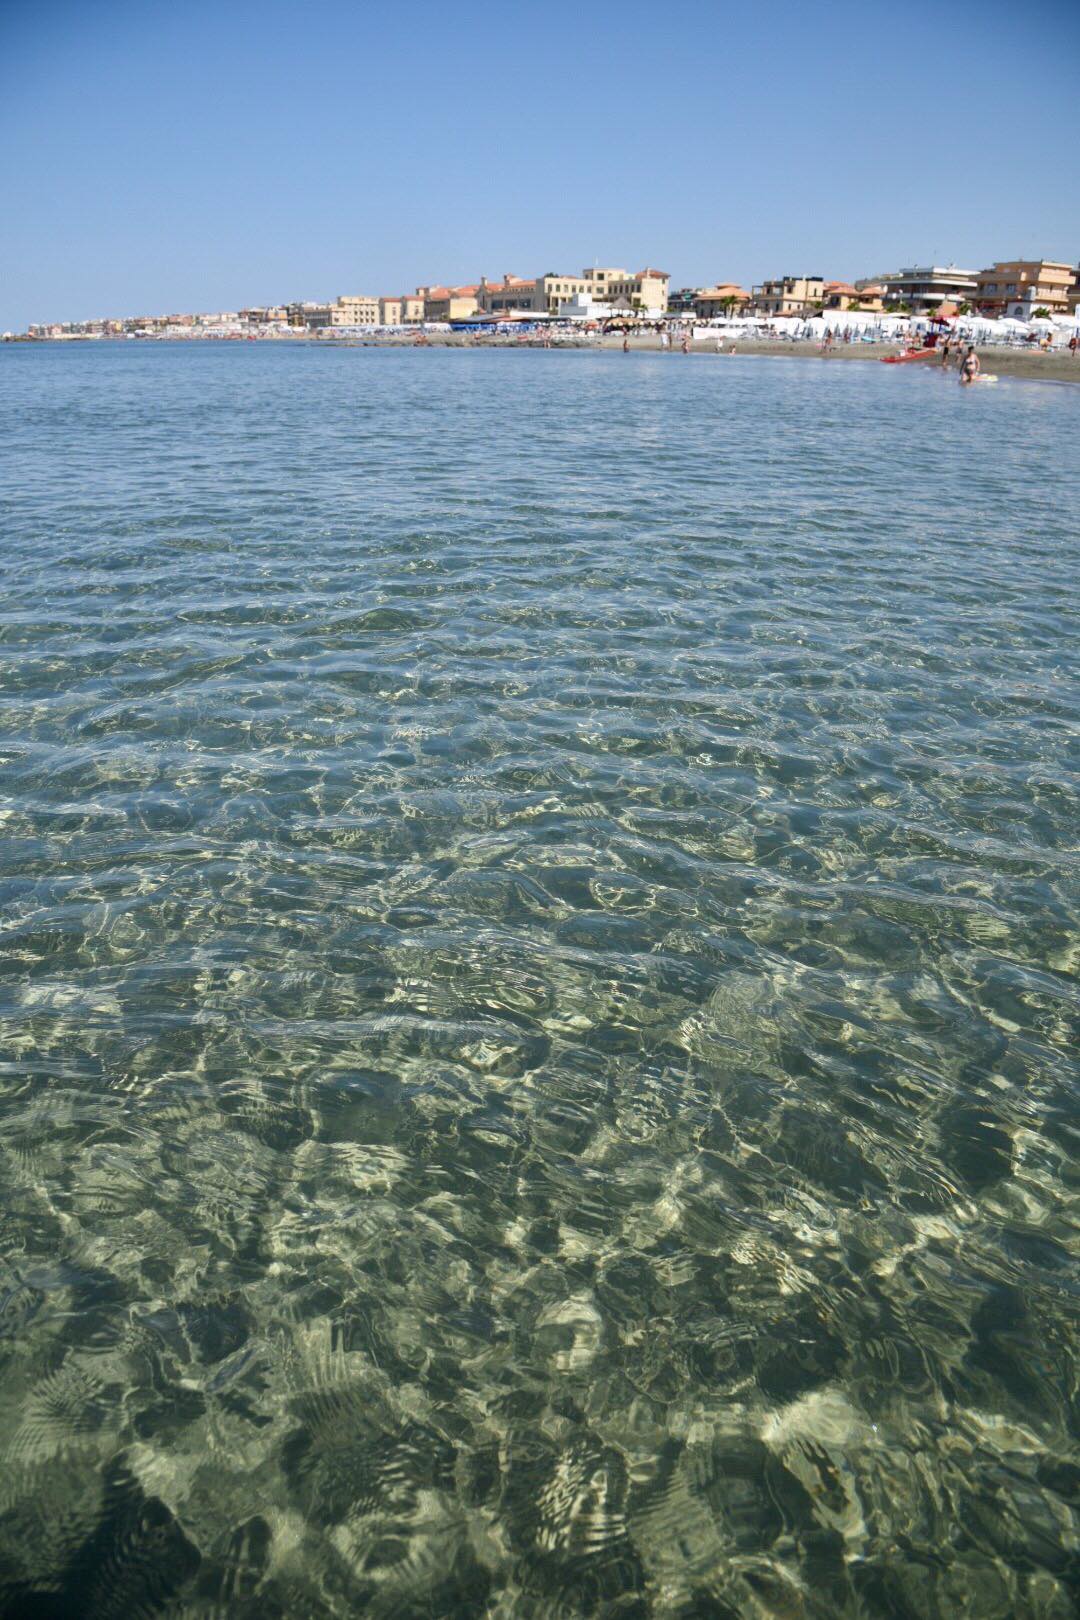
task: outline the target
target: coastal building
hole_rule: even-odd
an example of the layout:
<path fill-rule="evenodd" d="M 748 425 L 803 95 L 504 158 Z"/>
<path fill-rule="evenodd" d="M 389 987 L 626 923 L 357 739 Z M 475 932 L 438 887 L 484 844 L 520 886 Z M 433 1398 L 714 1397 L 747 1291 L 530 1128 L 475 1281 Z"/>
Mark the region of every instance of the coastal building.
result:
<path fill-rule="evenodd" d="M 437 286 L 419 286 L 416 291 L 417 298 L 422 299 L 424 321 L 441 322 L 464 319 L 477 312 L 477 285 L 455 287 Z"/>
<path fill-rule="evenodd" d="M 695 301 L 701 289 L 691 288 L 676 289 L 669 293 L 667 313 L 674 316 L 691 317 L 695 312 Z"/>
<path fill-rule="evenodd" d="M 581 279 L 586 283 L 584 290 L 594 299 L 614 304 L 625 300 L 631 310 L 652 318 L 660 318 L 667 310 L 670 281 L 668 273 L 649 266 L 632 274 L 620 268 L 595 268 L 583 270 Z M 556 276 L 541 278 L 544 283 L 554 282 L 555 286 L 546 288 L 547 308 L 554 313 L 563 298 L 574 295 L 561 292 L 559 286 L 569 278 Z"/>
<path fill-rule="evenodd" d="M 860 286 L 834 281 L 825 283 L 823 306 L 826 311 L 883 313 L 885 288 L 879 284 L 870 283 Z"/>
<path fill-rule="evenodd" d="M 885 304 L 887 308 L 903 305 L 914 314 L 932 313 L 942 302 L 950 302 L 960 305 L 974 302 L 977 289 L 977 277 L 975 272 L 948 265 L 907 267 L 878 278 L 885 288 Z"/>
<path fill-rule="evenodd" d="M 421 323 L 424 317 L 424 300 L 416 295 L 388 295 L 378 298 L 379 324 L 383 326 L 397 326 Z"/>
<path fill-rule="evenodd" d="M 361 326 L 373 326 L 379 324 L 379 298 L 354 295 L 340 296 L 333 304 L 317 306 L 306 306 L 305 325 L 314 329 Z"/>
<path fill-rule="evenodd" d="M 739 314 L 750 301 L 751 295 L 736 284 L 723 283 L 696 290 L 691 311 L 702 319 L 708 319 Z"/>
<path fill-rule="evenodd" d="M 973 301 L 981 312 L 991 315 L 1003 315 L 1026 321 L 1031 319 L 1037 309 L 1046 309 L 1052 314 L 1066 314 L 1069 308 L 1069 296 L 1074 287 L 1076 272 L 1071 264 L 1054 261 L 1017 261 L 1001 261 L 977 274 L 977 288 Z"/>
<path fill-rule="evenodd" d="M 667 273 L 650 267 L 633 273 L 618 267 L 585 267 L 580 276 L 551 272 L 528 279 L 505 274 L 501 282 L 490 282 L 483 277 L 477 289 L 478 306 L 485 313 L 505 313 L 513 311 L 558 314 L 563 306 L 585 298 L 599 305 L 615 306 L 654 318 L 662 316 L 667 309 L 670 278 Z"/>
<path fill-rule="evenodd" d="M 327 306 L 309 301 L 291 303 L 285 306 L 288 324 L 293 327 L 302 328 L 308 326 L 311 313 L 324 310 Z"/>
<path fill-rule="evenodd" d="M 577 292 L 559 302 L 557 313 L 559 319 L 587 323 L 604 321 L 614 317 L 632 317 L 634 313 L 626 300 L 619 300 L 613 303 L 597 300 L 589 292 Z"/>
<path fill-rule="evenodd" d="M 379 321 L 379 301 L 377 297 L 355 296 L 340 296 L 332 309 L 331 325 L 377 325 Z"/>
<path fill-rule="evenodd" d="M 820 276 L 796 277 L 786 276 L 754 286 L 752 297 L 752 307 L 755 313 L 766 316 L 805 315 L 812 313 L 821 307 L 824 297 L 824 279 Z"/>
<path fill-rule="evenodd" d="M 537 280 L 516 277 L 506 273 L 501 282 L 489 282 L 486 277 L 481 277 L 477 292 L 477 302 L 480 312 L 486 314 L 503 314 L 515 311 L 538 312 L 541 307 Z"/>
<path fill-rule="evenodd" d="M 236 318 L 243 322 L 259 325 L 272 324 L 286 324 L 289 319 L 288 307 L 284 306 L 264 306 L 239 310 Z"/>

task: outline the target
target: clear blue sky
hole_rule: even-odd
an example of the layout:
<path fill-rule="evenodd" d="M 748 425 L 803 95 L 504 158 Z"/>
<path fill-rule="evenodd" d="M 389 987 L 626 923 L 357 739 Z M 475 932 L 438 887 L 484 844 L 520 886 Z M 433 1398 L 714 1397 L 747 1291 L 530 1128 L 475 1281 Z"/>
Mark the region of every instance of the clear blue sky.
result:
<path fill-rule="evenodd" d="M 927 259 L 979 266 L 1001 256 L 1080 256 L 1080 185 L 1076 138 L 1080 64 L 1080 0 L 1043 0 L 1034 8 L 988 0 L 897 7 L 845 0 L 818 9 L 801 3 L 553 6 L 316 3 L 308 8 L 269 0 L 141 0 L 0 0 L 0 219 L 0 330 L 33 322 L 404 290 L 419 282 L 576 269 L 588 262 L 667 268 L 678 285 L 794 272 L 849 278 Z"/>

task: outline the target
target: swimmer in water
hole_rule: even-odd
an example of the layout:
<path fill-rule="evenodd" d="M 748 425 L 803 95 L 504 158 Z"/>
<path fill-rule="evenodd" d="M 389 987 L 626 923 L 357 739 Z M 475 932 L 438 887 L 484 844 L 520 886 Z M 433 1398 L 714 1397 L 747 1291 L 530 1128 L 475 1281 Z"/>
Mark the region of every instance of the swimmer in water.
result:
<path fill-rule="evenodd" d="M 973 344 L 969 344 L 966 354 L 960 366 L 960 384 L 973 384 L 980 372 L 981 366 Z"/>

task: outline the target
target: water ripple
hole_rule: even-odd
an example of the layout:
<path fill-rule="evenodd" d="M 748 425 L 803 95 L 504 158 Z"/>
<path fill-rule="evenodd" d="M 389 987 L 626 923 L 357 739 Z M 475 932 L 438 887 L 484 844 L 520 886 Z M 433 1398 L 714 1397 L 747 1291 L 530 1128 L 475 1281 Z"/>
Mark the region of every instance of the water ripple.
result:
<path fill-rule="evenodd" d="M 6 1614 L 273 1616 L 904 1616 L 1067 1617 L 1080 1591 L 1078 1372 L 1077 508 L 1077 394 L 1009 383 L 969 399 L 937 377 L 884 376 L 878 367 L 646 356 L 98 345 L 3 352 L 5 595 L 0 608 L 0 1020 L 0 1452 L 0 1610 Z"/>

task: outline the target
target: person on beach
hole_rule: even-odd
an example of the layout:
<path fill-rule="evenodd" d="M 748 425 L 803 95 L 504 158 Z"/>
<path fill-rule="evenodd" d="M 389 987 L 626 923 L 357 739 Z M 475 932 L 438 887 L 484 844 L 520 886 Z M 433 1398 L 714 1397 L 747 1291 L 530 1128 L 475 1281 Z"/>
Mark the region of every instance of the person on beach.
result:
<path fill-rule="evenodd" d="M 689 353 L 689 336 L 684 331 L 681 348 L 683 354 L 685 355 Z"/>
<path fill-rule="evenodd" d="M 950 336 L 946 335 L 943 342 L 941 350 L 941 363 L 944 369 L 949 366 L 951 342 Z"/>
<path fill-rule="evenodd" d="M 624 333 L 622 349 L 623 349 L 624 354 L 629 352 L 629 343 L 628 334 Z"/>
<path fill-rule="evenodd" d="M 974 344 L 969 344 L 966 354 L 960 368 L 960 381 L 962 385 L 968 385 L 974 383 L 981 369 L 980 361 L 975 351 Z"/>
<path fill-rule="evenodd" d="M 1070 352 L 1071 358 L 1075 359 L 1076 357 L 1078 346 L 1080 346 L 1076 334 L 1074 334 L 1069 341 L 1068 347 Z"/>

